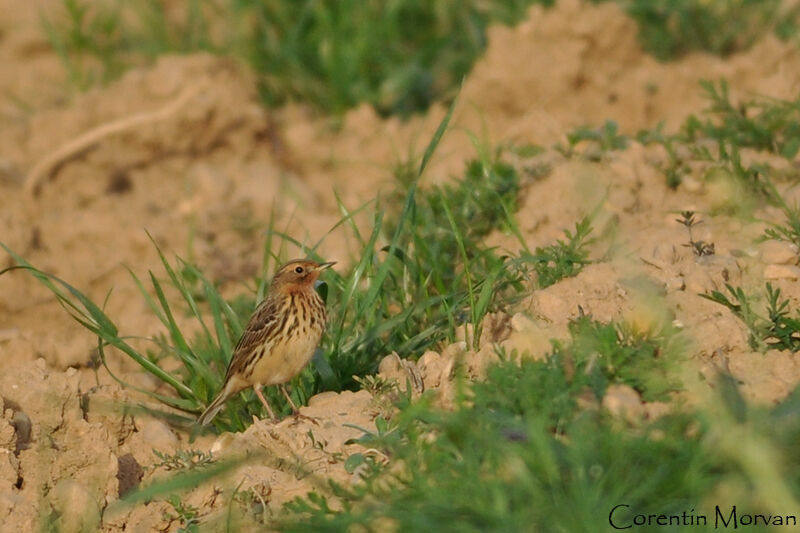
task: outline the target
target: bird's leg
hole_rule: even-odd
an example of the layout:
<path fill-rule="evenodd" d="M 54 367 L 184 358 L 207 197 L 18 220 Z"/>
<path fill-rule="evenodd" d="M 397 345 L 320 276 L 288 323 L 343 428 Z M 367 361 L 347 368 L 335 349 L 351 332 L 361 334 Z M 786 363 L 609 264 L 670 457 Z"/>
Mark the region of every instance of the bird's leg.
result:
<path fill-rule="evenodd" d="M 284 384 L 279 385 L 279 387 L 282 392 L 291 406 L 293 410 L 293 414 L 295 418 L 301 418 L 309 421 L 313 423 L 318 425 L 317 421 L 312 417 L 307 416 L 300 413 L 299 409 L 293 401 L 287 391 Z"/>
<path fill-rule="evenodd" d="M 273 422 L 277 421 L 273 411 L 263 395 L 261 390 L 262 386 L 259 382 L 253 385 L 253 388 L 257 396 L 264 406 L 269 414 L 270 417 Z"/>
<path fill-rule="evenodd" d="M 293 411 L 293 413 L 298 414 L 299 410 L 295 403 L 293 401 L 291 397 L 288 393 L 286 389 L 285 384 L 280 384 L 279 387 L 281 391 L 291 406 Z"/>

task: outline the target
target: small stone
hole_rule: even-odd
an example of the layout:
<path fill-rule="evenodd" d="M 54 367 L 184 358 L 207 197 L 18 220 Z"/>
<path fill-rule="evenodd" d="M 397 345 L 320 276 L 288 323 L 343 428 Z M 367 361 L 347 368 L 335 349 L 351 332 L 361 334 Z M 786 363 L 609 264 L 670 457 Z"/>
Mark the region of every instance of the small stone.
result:
<path fill-rule="evenodd" d="M 529 357 L 535 360 L 543 360 L 552 348 L 550 340 L 551 336 L 549 332 L 534 326 L 533 328 L 519 332 L 515 332 L 507 339 L 500 344 L 506 355 L 511 357 L 515 352 L 518 357 Z"/>
<path fill-rule="evenodd" d="M 11 424 L 14 428 L 16 434 L 15 453 L 27 448 L 31 440 L 32 423 L 27 414 L 22 411 L 15 411 L 11 420 Z"/>
<path fill-rule="evenodd" d="M 458 358 L 464 355 L 467 350 L 466 343 L 462 342 L 458 342 L 451 344 L 444 349 L 441 354 L 443 358 Z"/>
<path fill-rule="evenodd" d="M 602 406 L 615 416 L 622 416 L 627 419 L 639 419 L 644 413 L 644 407 L 637 392 L 632 387 L 622 384 L 616 384 L 608 387 L 602 401 Z"/>
<path fill-rule="evenodd" d="M 155 419 L 148 419 L 139 423 L 139 431 L 144 441 L 148 443 L 153 448 L 163 452 L 170 452 L 178 447 L 180 441 L 170 428 L 165 423 Z"/>
<path fill-rule="evenodd" d="M 122 497 L 132 490 L 137 489 L 144 474 L 144 470 L 132 454 L 128 453 L 118 457 L 118 469 L 117 473 L 118 487 L 118 496 Z"/>
<path fill-rule="evenodd" d="M 517 332 L 521 332 L 534 330 L 538 329 L 533 321 L 522 313 L 517 313 L 513 315 L 510 322 L 512 331 Z"/>
<path fill-rule="evenodd" d="M 441 360 L 441 356 L 437 352 L 429 350 L 424 353 L 418 360 L 418 366 L 422 369 L 430 366 L 436 364 Z"/>
<path fill-rule="evenodd" d="M 426 389 L 438 387 L 443 379 L 447 379 L 447 377 L 442 375 L 446 362 L 437 352 L 431 351 L 427 351 L 418 359 L 417 364 L 424 382 Z"/>
<path fill-rule="evenodd" d="M 800 267 L 792 265 L 771 264 L 764 267 L 764 278 L 768 280 L 777 280 L 781 279 L 796 280 L 800 279 Z"/>
<path fill-rule="evenodd" d="M 383 358 L 379 366 L 379 375 L 387 380 L 393 380 L 397 382 L 400 390 L 406 391 L 408 382 L 412 387 L 413 393 L 420 393 L 424 391 L 424 383 L 419 370 L 415 362 L 409 360 L 401 359 L 396 352 L 392 353 Z"/>
<path fill-rule="evenodd" d="M 384 357 L 379 364 L 378 373 L 385 377 L 394 377 L 394 374 L 398 372 L 401 367 L 400 362 L 400 358 L 396 352 L 392 352 L 392 353 Z"/>
<path fill-rule="evenodd" d="M 761 252 L 761 259 L 764 264 L 789 265 L 795 265 L 798 261 L 798 248 L 795 244 L 783 241 L 775 240 L 767 240 L 761 244 L 760 248 Z"/>
<path fill-rule="evenodd" d="M 673 277 L 667 279 L 665 283 L 666 288 L 670 290 L 683 290 L 687 287 L 684 278 L 681 276 L 677 276 Z"/>
<path fill-rule="evenodd" d="M 236 439 L 234 434 L 227 432 L 225 432 L 218 437 L 211 446 L 209 451 L 212 455 L 216 455 L 231 447 L 231 446 L 235 441 Z M 337 393 L 333 392 L 331 393 L 335 395 Z"/>

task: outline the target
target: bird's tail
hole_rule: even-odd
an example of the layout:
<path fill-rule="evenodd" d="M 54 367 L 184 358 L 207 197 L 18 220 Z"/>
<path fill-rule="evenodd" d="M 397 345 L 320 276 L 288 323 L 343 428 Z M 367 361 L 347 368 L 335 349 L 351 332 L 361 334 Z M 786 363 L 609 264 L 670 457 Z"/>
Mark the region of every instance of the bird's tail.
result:
<path fill-rule="evenodd" d="M 226 400 L 229 398 L 230 394 L 228 394 L 227 388 L 225 386 L 199 417 L 197 422 L 204 426 L 211 422 L 211 421 L 222 408 Z"/>

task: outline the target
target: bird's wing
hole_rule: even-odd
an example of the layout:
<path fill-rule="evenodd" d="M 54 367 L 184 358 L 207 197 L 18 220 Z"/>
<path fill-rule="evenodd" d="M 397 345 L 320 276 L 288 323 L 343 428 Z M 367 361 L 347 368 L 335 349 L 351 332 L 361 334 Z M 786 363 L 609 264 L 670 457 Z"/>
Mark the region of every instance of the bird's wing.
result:
<path fill-rule="evenodd" d="M 248 361 L 253 350 L 264 344 L 265 340 L 273 336 L 273 332 L 279 324 L 279 306 L 277 301 L 268 297 L 254 312 L 233 352 L 225 377 L 225 383 L 232 376 L 241 371 Z"/>

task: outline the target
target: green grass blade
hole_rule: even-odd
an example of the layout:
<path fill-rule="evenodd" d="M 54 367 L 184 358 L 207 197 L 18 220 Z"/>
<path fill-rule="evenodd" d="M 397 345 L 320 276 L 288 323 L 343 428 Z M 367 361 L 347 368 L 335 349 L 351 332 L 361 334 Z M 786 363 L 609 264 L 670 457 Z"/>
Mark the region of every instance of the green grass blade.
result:
<path fill-rule="evenodd" d="M 132 358 L 147 371 L 171 386 L 182 396 L 190 398 L 194 397 L 192 390 L 174 377 L 140 354 L 119 337 L 117 328 L 104 312 L 86 296 L 71 285 L 57 277 L 39 270 L 20 258 L 23 264 L 15 268 L 22 268 L 30 272 L 49 289 L 53 292 L 57 299 L 68 311 L 73 310 L 70 315 L 85 328 L 98 337 L 103 344 L 113 346 Z M 76 305 L 57 285 L 63 287 L 85 310 Z M 0 243 L 10 253 L 15 256 L 4 244 Z M 10 269 L 5 269 L 1 274 Z"/>
<path fill-rule="evenodd" d="M 176 344 L 178 351 L 181 355 L 184 362 L 195 357 L 176 322 L 173 315 L 170 307 L 160 283 L 153 273 L 150 271 L 151 282 L 156 293 L 156 296 L 164 312 L 165 317 L 167 320 L 166 325 L 169 331 L 171 337 Z"/>
<path fill-rule="evenodd" d="M 270 264 L 273 258 L 273 238 L 275 234 L 275 214 L 277 211 L 275 201 L 270 212 L 270 218 L 267 226 L 265 242 L 263 248 L 262 257 L 261 274 L 256 292 L 256 299 L 258 303 L 264 299 L 268 285 L 267 273 L 270 268 Z"/>
<path fill-rule="evenodd" d="M 216 292 L 212 290 L 210 286 L 206 285 L 205 289 L 207 300 L 208 300 L 214 324 L 216 335 L 220 349 L 223 354 L 231 354 L 233 349 L 231 341 L 224 324 L 220 301 Z"/>
<path fill-rule="evenodd" d="M 146 303 L 162 324 L 166 325 L 168 324 L 166 318 L 159 307 L 155 302 L 139 278 L 127 265 L 125 268 L 130 274 Z"/>
<path fill-rule="evenodd" d="M 312 358 L 312 363 L 315 369 L 318 373 L 326 390 L 330 390 L 339 391 L 339 383 L 336 378 L 336 374 L 328 360 L 326 358 L 322 350 L 317 349 Z"/>
<path fill-rule="evenodd" d="M 477 337 L 478 319 L 475 296 L 473 286 L 472 276 L 470 270 L 470 259 L 467 253 L 462 232 L 456 223 L 446 197 L 442 193 L 441 202 L 443 207 L 454 237 L 455 237 L 458 249 L 463 263 L 464 273 L 467 283 L 467 295 L 469 299 L 469 307 L 471 316 L 471 320 L 475 333 L 474 337 Z M 473 347 L 477 348 L 477 339 L 473 337 L 472 341 Z M 466 339 L 468 346 L 470 343 L 470 339 Z"/>
<path fill-rule="evenodd" d="M 434 153 L 440 141 L 448 127 L 458 100 L 458 95 L 456 95 L 451 103 L 445 116 L 439 125 L 431 140 L 427 146 L 422 159 L 418 173 L 418 177 L 421 177 L 427 165 Z"/>

